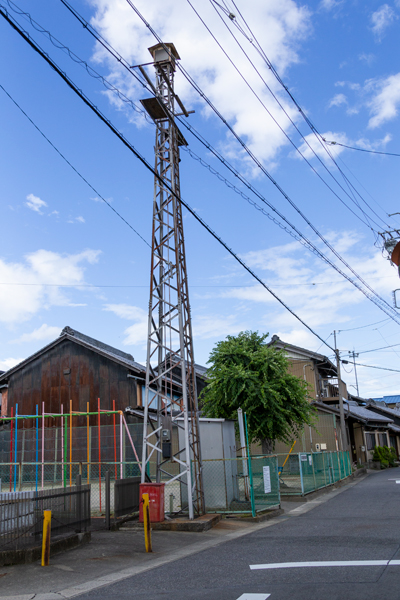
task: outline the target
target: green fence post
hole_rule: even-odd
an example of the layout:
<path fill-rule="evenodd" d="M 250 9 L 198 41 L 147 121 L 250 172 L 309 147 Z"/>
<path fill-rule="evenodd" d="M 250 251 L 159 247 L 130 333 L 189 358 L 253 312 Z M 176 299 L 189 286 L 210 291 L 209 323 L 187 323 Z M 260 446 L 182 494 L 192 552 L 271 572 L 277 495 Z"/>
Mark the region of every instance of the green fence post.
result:
<path fill-rule="evenodd" d="M 316 478 L 315 474 L 314 461 L 314 457 L 312 452 L 311 455 L 311 463 L 313 475 L 314 485 L 314 490 L 317 490 Z"/>
<path fill-rule="evenodd" d="M 252 469 L 250 451 L 249 446 L 248 435 L 247 420 L 247 416 L 245 412 L 244 414 L 245 424 L 246 436 L 246 440 L 248 459 L 249 475 L 250 495 L 252 514 L 253 517 L 257 516 L 256 515 L 254 495 Z"/>
<path fill-rule="evenodd" d="M 302 496 L 304 496 L 304 486 L 302 468 L 302 463 L 301 459 L 302 453 L 300 453 L 298 454 L 299 462 L 300 478 L 301 484 Z"/>

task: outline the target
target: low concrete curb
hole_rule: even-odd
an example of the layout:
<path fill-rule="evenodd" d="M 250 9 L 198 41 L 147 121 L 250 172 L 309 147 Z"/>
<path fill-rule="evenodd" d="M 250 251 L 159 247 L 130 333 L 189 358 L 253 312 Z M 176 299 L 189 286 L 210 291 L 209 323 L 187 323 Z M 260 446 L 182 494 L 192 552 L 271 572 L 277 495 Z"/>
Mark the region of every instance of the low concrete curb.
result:
<path fill-rule="evenodd" d="M 236 520 L 242 522 L 261 523 L 270 519 L 283 515 L 285 511 L 281 508 L 275 509 L 263 512 L 262 514 L 256 515 L 256 517 L 246 516 L 240 517 L 239 515 L 231 516 L 228 515 L 224 518 L 228 518 L 230 520 Z"/>
<path fill-rule="evenodd" d="M 321 489 L 308 493 L 303 496 L 299 495 L 285 495 L 281 493 L 281 500 L 287 502 L 306 502 L 311 501 L 316 498 L 335 489 L 341 488 L 342 486 L 346 485 L 351 481 L 364 475 L 368 475 L 366 467 L 359 469 L 344 479 L 327 486 Z"/>
<path fill-rule="evenodd" d="M 41 545 L 36 547 L 18 550 L 10 550 L 0 552 L 0 566 L 5 566 L 31 563 L 41 559 L 42 549 Z M 51 542 L 50 547 L 50 555 L 52 555 L 72 549 L 80 546 L 89 543 L 91 539 L 91 532 L 85 532 L 71 535 Z"/>
<path fill-rule="evenodd" d="M 207 531 L 216 525 L 221 520 L 222 516 L 221 514 L 207 514 L 192 520 L 185 518 L 177 518 L 158 523 L 151 523 L 151 529 L 159 531 L 175 531 L 198 532 L 202 532 Z M 130 525 L 129 522 L 125 523 L 123 527 L 120 527 L 121 530 L 134 529 L 138 528 L 143 529 L 143 524 L 136 521 Z"/>

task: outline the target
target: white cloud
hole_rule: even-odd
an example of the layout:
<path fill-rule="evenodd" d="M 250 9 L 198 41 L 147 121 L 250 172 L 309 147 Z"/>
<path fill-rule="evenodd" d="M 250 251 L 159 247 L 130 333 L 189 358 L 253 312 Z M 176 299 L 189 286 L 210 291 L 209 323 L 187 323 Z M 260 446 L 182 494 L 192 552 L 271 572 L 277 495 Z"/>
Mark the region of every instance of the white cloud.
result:
<path fill-rule="evenodd" d="M 391 23 L 398 18 L 394 10 L 388 4 L 384 4 L 376 11 L 371 15 L 371 21 L 372 25 L 371 28 L 375 36 L 380 40 L 386 30 L 391 24 Z"/>
<path fill-rule="evenodd" d="M 328 154 L 327 149 L 335 158 L 346 149 L 340 146 L 323 143 L 320 143 L 316 136 L 312 133 L 304 137 L 306 141 L 304 141 L 301 145 L 299 149 L 307 159 L 311 159 L 316 154 L 326 162 L 330 162 L 331 160 Z M 327 131 L 321 134 L 322 138 L 328 141 L 334 141 L 343 144 L 350 145 L 346 134 L 344 133 Z M 299 159 L 301 158 L 298 152 L 292 152 L 291 155 Z"/>
<path fill-rule="evenodd" d="M 77 222 L 82 224 L 86 222 L 85 221 L 84 217 L 80 216 L 77 217 L 73 218 L 72 218 L 67 221 L 68 223 L 72 224 Z"/>
<path fill-rule="evenodd" d="M 321 8 L 326 10 L 329 11 L 341 5 L 342 4 L 342 0 L 321 0 L 320 5 Z"/>
<path fill-rule="evenodd" d="M 84 283 L 85 265 L 97 263 L 101 251 L 91 250 L 86 250 L 78 254 L 64 255 L 42 249 L 24 256 L 24 262 L 12 263 L 0 258 L 0 282 L 15 285 L 0 285 L 0 321 L 9 324 L 26 320 L 30 318 L 41 310 L 54 305 L 61 306 L 69 304 L 68 298 L 58 285 L 76 285 Z"/>
<path fill-rule="evenodd" d="M 7 371 L 23 361 L 25 359 L 23 358 L 8 358 L 4 359 L 0 359 L 0 370 L 5 371 Z"/>
<path fill-rule="evenodd" d="M 246 330 L 246 326 L 242 323 L 237 323 L 237 315 L 214 315 L 195 316 L 193 318 L 193 335 L 195 339 L 208 339 L 215 338 L 219 339 L 224 338 L 228 335 L 233 335 L 237 334 L 241 331 Z"/>
<path fill-rule="evenodd" d="M 17 339 L 12 342 L 15 343 L 28 343 L 34 341 L 52 340 L 56 338 L 60 335 L 62 328 L 54 326 L 50 326 L 44 323 L 42 326 L 36 329 L 29 333 L 25 333 Z"/>
<path fill-rule="evenodd" d="M 38 197 L 32 194 L 30 194 L 26 197 L 27 201 L 25 204 L 26 206 L 35 212 L 40 213 L 38 214 L 42 214 L 44 213 L 40 210 L 43 208 L 48 206 L 47 203 Z"/>
<path fill-rule="evenodd" d="M 243 258 L 249 265 L 264 273 L 264 280 L 273 291 L 311 327 L 318 328 L 328 324 L 345 322 L 350 320 L 353 308 L 366 300 L 365 296 L 331 267 L 316 257 L 312 256 L 296 242 L 289 244 L 246 254 Z M 360 252 L 359 248 L 363 246 L 359 235 L 352 232 L 332 233 L 325 235 L 335 248 L 360 275 L 381 295 L 389 297 L 391 291 L 398 283 L 397 271 L 391 268 L 389 262 L 382 259 L 380 251 L 376 249 Z M 266 310 L 264 321 L 260 320 L 260 328 L 272 333 L 279 332 L 289 333 L 300 328 L 298 321 L 278 304 L 271 294 L 260 285 L 229 289 L 219 294 L 224 298 L 236 298 L 250 307 L 255 304 L 264 305 Z M 340 269 L 347 270 L 340 262 Z"/>
<path fill-rule="evenodd" d="M 148 333 L 148 315 L 146 311 L 139 307 L 125 304 L 109 304 L 105 306 L 104 310 L 112 312 L 117 316 L 123 319 L 135 321 L 135 323 L 124 330 L 125 338 L 122 343 L 125 345 L 134 345 L 146 342 Z"/>
<path fill-rule="evenodd" d="M 345 106 L 347 103 L 347 99 L 345 95 L 341 93 L 340 94 L 336 94 L 332 99 L 329 104 L 329 108 L 333 106 L 340 106 L 344 104 Z"/>
<path fill-rule="evenodd" d="M 238 134 L 244 137 L 253 151 L 265 162 L 273 161 L 280 148 L 287 143 L 286 139 L 261 106 L 213 41 L 188 4 L 169 0 L 138 0 L 135 4 L 164 40 L 173 40 L 182 60 L 182 64 L 213 102 L 233 125 Z M 262 43 L 266 53 L 282 76 L 299 60 L 297 52 L 300 42 L 310 33 L 310 11 L 292 0 L 253 0 L 251 7 L 245 15 L 256 36 Z M 132 64 L 146 63 L 150 60 L 147 48 L 155 44 L 155 40 L 127 3 L 108 0 L 90 0 L 97 12 L 91 22 L 113 46 Z M 224 24 L 217 18 L 211 4 L 202 2 L 197 8 L 241 71 L 283 127 L 289 128 L 288 121 L 227 31 Z M 143 97 L 142 88 L 110 59 L 103 48 L 96 46 L 95 60 L 107 63 L 111 70 L 110 77 L 117 86 L 135 100 Z M 270 87 L 279 95 L 289 114 L 296 120 L 300 118 L 296 109 L 290 105 L 275 78 L 256 52 L 251 47 L 248 52 Z M 204 115 L 211 115 L 210 111 L 181 74 L 176 72 L 176 91 L 188 107 L 202 110 Z M 225 141 L 236 156 L 240 155 L 237 143 L 233 147 L 228 136 Z M 151 67 L 148 74 L 153 78 L 155 73 Z"/>
<path fill-rule="evenodd" d="M 371 66 L 376 59 L 375 55 L 371 53 L 361 53 L 358 58 L 361 62 L 365 62 L 368 66 Z"/>
<path fill-rule="evenodd" d="M 377 90 L 377 92 L 370 102 L 370 112 L 372 116 L 369 121 L 368 126 L 370 128 L 375 128 L 396 117 L 398 113 L 398 108 L 400 104 L 400 73 L 395 74 L 379 81 L 373 81 L 367 82 L 367 89 Z"/>

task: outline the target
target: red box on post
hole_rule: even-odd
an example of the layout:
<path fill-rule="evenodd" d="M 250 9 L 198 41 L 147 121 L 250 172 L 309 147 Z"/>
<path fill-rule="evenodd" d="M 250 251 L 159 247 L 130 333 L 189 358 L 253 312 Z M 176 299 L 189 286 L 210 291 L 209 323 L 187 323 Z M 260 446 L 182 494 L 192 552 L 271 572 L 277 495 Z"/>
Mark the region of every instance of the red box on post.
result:
<path fill-rule="evenodd" d="M 143 522 L 143 511 L 142 494 L 146 492 L 149 496 L 150 523 L 161 522 L 165 521 L 164 493 L 165 483 L 140 483 L 140 495 L 139 522 Z"/>

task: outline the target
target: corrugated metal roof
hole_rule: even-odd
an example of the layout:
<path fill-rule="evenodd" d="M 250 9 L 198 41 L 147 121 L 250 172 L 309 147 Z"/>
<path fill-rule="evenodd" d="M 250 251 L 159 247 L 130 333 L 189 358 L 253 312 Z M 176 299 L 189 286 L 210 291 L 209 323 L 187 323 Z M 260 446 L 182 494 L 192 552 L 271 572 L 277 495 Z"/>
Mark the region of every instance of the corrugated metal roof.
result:
<path fill-rule="evenodd" d="M 385 396 L 377 398 L 371 398 L 371 400 L 373 400 L 376 402 L 384 402 L 387 404 L 400 403 L 400 395 L 387 395 L 389 396 Z"/>

